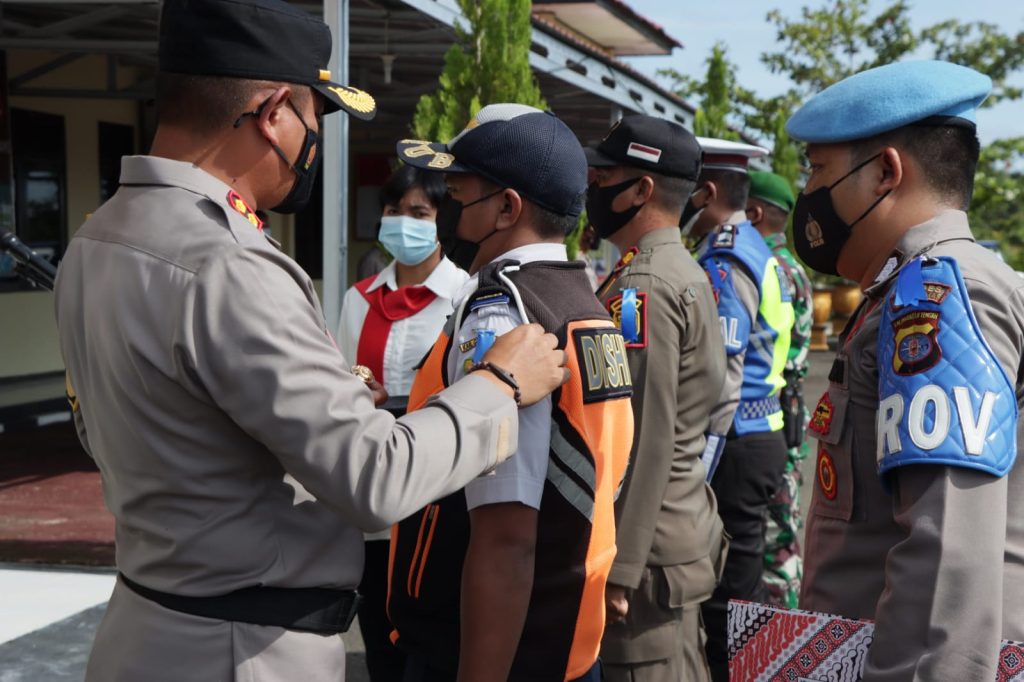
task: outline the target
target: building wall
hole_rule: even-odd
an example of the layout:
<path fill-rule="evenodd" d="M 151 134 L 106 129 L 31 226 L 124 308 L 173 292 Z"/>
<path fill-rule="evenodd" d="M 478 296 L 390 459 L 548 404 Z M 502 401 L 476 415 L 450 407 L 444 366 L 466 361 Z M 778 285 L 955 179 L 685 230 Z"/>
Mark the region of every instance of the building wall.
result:
<path fill-rule="evenodd" d="M 138 127 L 140 103 L 131 100 L 34 97 L 10 97 L 10 106 L 14 108 L 63 115 L 65 123 L 67 184 L 67 217 L 66 234 L 70 237 L 98 205 L 100 196 L 98 123 L 102 121 Z M 0 293 L 0 379 L 63 370 L 54 318 L 53 294 L 45 292 Z M 105 87 L 106 60 L 99 56 L 83 58 L 31 83 L 30 87 L 53 87 L 66 88 Z M 8 77 L 12 78 L 57 56 L 52 52 L 8 50 Z M 129 85 L 133 74 L 123 68 L 119 75 L 119 86 Z"/>

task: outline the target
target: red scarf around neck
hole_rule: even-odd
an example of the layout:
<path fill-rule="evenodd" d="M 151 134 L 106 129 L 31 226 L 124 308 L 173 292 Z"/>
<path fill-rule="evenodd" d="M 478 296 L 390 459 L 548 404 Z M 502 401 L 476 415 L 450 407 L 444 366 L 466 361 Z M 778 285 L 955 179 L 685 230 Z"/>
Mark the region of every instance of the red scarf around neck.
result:
<path fill-rule="evenodd" d="M 386 284 L 372 291 L 368 290 L 378 276 L 372 276 L 355 284 L 355 288 L 367 300 L 369 307 L 358 341 L 356 362 L 369 368 L 380 383 L 384 382 L 384 373 L 383 362 L 386 345 L 393 323 L 413 316 L 421 311 L 437 298 L 437 294 L 424 286 L 406 286 L 393 290 Z"/>

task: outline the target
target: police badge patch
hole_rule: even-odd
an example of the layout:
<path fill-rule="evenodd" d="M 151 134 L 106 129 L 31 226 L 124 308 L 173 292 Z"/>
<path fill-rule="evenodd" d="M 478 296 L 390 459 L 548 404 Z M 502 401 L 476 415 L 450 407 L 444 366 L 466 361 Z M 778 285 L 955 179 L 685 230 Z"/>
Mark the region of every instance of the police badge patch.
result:
<path fill-rule="evenodd" d="M 808 427 L 809 429 L 819 435 L 824 436 L 828 435 L 835 412 L 833 404 L 827 392 L 820 399 L 811 417 Z"/>
<path fill-rule="evenodd" d="M 937 338 L 939 327 L 940 313 L 936 311 L 915 310 L 893 321 L 894 337 L 894 352 L 892 360 L 893 371 L 899 376 L 910 376 L 927 370 L 935 366 L 943 356 Z"/>
<path fill-rule="evenodd" d="M 817 466 L 817 475 L 820 488 L 824 496 L 830 501 L 835 499 L 837 495 L 837 478 L 834 463 L 829 453 L 823 444 L 819 444 L 819 448 Z"/>
<path fill-rule="evenodd" d="M 636 336 L 634 340 L 626 339 L 625 348 L 647 348 L 647 314 L 648 300 L 646 292 L 635 292 L 635 308 L 633 313 L 635 324 Z M 623 330 L 623 294 L 610 298 L 607 302 L 608 310 L 617 328 Z"/>

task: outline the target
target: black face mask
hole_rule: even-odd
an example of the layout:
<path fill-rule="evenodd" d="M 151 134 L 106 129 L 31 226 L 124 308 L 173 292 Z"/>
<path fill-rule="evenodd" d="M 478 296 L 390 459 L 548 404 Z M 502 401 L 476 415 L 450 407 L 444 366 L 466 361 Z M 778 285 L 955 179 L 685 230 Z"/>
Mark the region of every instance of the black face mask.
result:
<path fill-rule="evenodd" d="M 852 234 L 852 228 L 870 214 L 879 203 L 889 195 L 888 191 L 880 197 L 852 223 L 848 224 L 837 214 L 831 198 L 831 190 L 843 181 L 880 156 L 876 155 L 859 164 L 831 185 L 819 188 L 808 194 L 801 193 L 797 198 L 793 216 L 793 242 L 798 255 L 809 267 L 823 274 L 838 275 L 837 263 L 841 250 Z"/>
<path fill-rule="evenodd" d="M 693 202 L 694 196 L 703 188 L 693 191 L 685 203 L 682 215 L 679 223 L 682 236 L 688 237 L 694 225 L 707 206 L 697 207 Z"/>
<path fill-rule="evenodd" d="M 622 212 L 613 211 L 611 206 L 617 196 L 639 182 L 643 176 L 624 181 L 614 185 L 603 187 L 596 182 L 590 184 L 587 191 L 586 205 L 587 217 L 601 238 L 608 238 L 632 220 L 643 207 L 643 205 L 632 207 Z"/>
<path fill-rule="evenodd" d="M 291 163 L 278 145 L 271 145 L 285 163 L 289 165 L 295 174 L 296 178 L 289 192 L 280 203 L 270 210 L 284 214 L 296 213 L 301 210 L 308 204 L 321 159 L 321 139 L 319 133 L 308 127 L 296 107 L 289 100 L 288 104 L 295 113 L 305 130 L 305 140 L 295 163 Z"/>
<path fill-rule="evenodd" d="M 493 229 L 489 234 L 476 242 L 460 238 L 455 234 L 464 208 L 480 203 L 505 191 L 503 188 L 464 205 L 447 194 L 438 205 L 436 220 L 438 239 L 446 256 L 457 266 L 468 271 L 472 265 L 479 251 L 481 244 L 497 232 L 497 228 Z"/>

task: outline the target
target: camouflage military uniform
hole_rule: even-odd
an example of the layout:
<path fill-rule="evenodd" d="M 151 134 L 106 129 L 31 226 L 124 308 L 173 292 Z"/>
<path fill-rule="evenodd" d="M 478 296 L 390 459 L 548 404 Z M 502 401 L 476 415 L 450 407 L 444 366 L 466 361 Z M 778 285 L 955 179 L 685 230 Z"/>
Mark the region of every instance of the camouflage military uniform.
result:
<path fill-rule="evenodd" d="M 807 372 L 813 308 L 811 283 L 804 270 L 787 247 L 785 233 L 766 236 L 765 241 L 785 270 L 793 290 L 794 324 L 791 334 L 791 344 L 784 375 L 790 401 L 783 401 L 788 421 L 790 409 L 796 417 L 795 435 L 791 435 L 787 423 L 788 458 L 782 484 L 770 506 L 766 537 L 764 579 L 771 603 L 781 606 L 796 608 L 799 596 L 802 573 L 802 560 L 798 532 L 803 523 L 800 508 L 800 488 L 802 484 L 801 464 L 808 451 L 803 439 L 808 413 L 802 397 L 802 383 Z"/>

